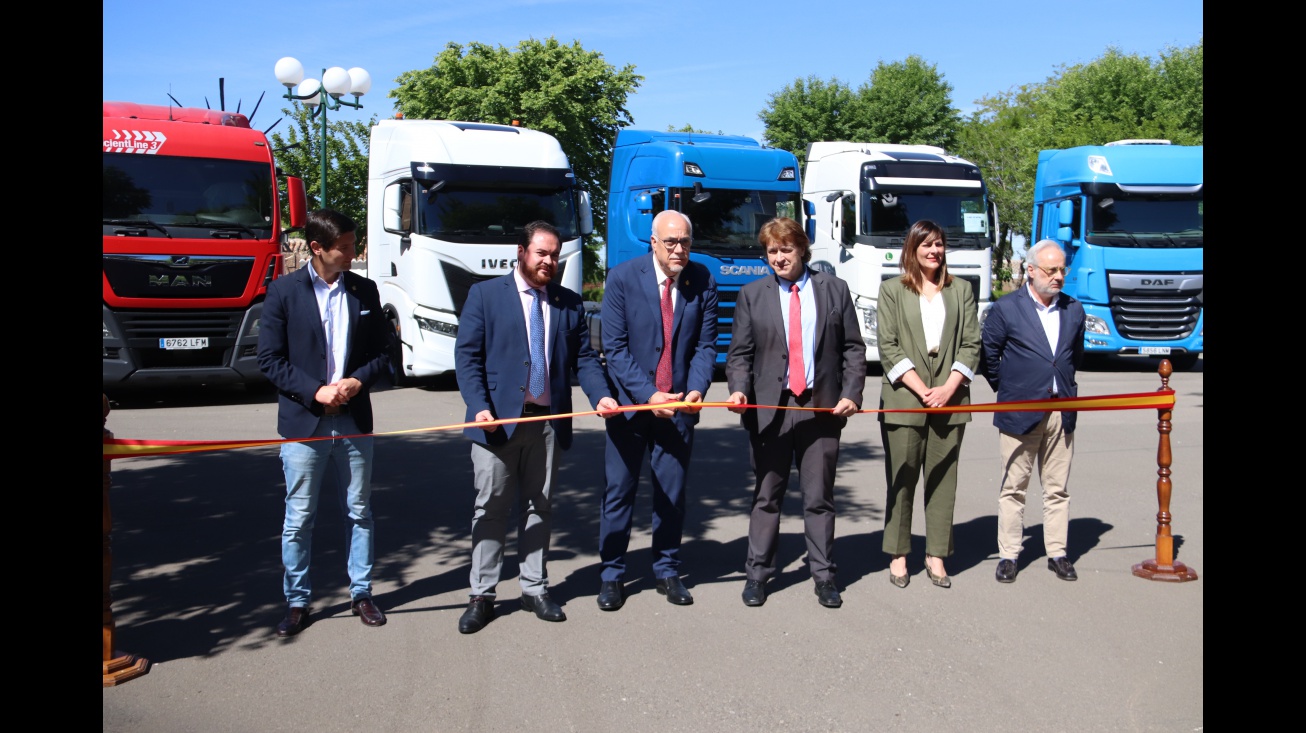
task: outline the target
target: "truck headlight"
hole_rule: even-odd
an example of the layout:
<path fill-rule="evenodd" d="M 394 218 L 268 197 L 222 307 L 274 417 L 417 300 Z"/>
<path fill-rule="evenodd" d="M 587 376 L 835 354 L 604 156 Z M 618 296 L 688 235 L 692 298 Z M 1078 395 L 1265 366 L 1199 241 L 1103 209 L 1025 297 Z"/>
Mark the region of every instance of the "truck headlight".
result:
<path fill-rule="evenodd" d="M 1087 333 L 1093 333 L 1107 335 L 1111 334 L 1110 328 L 1106 320 L 1096 316 L 1091 315 L 1087 315 L 1086 320 L 1085 329 Z"/>
<path fill-rule="evenodd" d="M 419 329 L 444 336 L 457 338 L 458 328 L 456 325 L 420 316 L 413 316 L 419 328 Z"/>
<path fill-rule="evenodd" d="M 863 324 L 863 330 L 862 334 L 864 342 L 868 345 L 874 345 L 878 343 L 877 330 L 878 323 L 876 306 L 868 303 L 862 303 L 857 306 L 862 312 Z"/>

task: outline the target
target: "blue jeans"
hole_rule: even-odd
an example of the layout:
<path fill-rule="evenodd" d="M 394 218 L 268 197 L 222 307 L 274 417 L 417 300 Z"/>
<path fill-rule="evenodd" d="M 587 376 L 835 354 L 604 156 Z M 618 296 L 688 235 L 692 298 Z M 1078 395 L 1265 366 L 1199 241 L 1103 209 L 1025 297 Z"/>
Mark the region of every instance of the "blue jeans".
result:
<path fill-rule="evenodd" d="M 289 606 L 308 606 L 311 595 L 309 567 L 312 550 L 312 536 L 318 503 L 326 477 L 331 473 L 336 477 L 337 493 L 343 516 L 347 519 L 346 550 L 351 600 L 370 596 L 373 561 L 373 518 L 370 501 L 373 440 L 371 435 L 348 438 L 340 437 L 359 433 L 352 416 L 343 415 L 322 417 L 312 438 L 333 436 L 331 440 L 285 443 L 280 450 L 286 482 L 286 508 L 282 538 L 282 558 L 285 571 L 282 585 Z"/>

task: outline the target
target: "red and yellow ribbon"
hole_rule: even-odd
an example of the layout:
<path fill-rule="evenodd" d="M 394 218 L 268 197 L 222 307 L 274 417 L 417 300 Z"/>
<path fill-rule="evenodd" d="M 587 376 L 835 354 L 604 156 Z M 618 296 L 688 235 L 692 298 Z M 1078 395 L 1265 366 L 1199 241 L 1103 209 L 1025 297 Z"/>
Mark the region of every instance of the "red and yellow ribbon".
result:
<path fill-rule="evenodd" d="M 1033 400 L 952 406 L 936 408 L 890 409 L 862 409 L 858 413 L 964 413 L 1038 411 L 1092 411 L 1173 408 L 1176 394 L 1172 389 L 1153 392 L 1044 400 Z M 136 457 L 150 457 L 279 445 L 292 442 L 304 442 L 360 436 L 324 436 L 316 438 L 289 440 L 285 439 L 225 441 L 177 441 L 106 439 L 103 444 L 103 460 Z M 554 414 L 477 422 L 465 422 L 447 425 L 370 434 L 376 436 L 383 436 L 462 429 L 470 427 L 482 428 L 519 423 L 596 415 L 601 413 L 596 410 Z M 621 406 L 618 412 L 631 412 L 670 408 L 723 408 L 738 407 L 728 402 L 706 402 L 690 403 L 681 401 L 656 404 Z M 831 408 L 759 405 L 744 405 L 749 409 L 763 408 L 828 412 Z"/>

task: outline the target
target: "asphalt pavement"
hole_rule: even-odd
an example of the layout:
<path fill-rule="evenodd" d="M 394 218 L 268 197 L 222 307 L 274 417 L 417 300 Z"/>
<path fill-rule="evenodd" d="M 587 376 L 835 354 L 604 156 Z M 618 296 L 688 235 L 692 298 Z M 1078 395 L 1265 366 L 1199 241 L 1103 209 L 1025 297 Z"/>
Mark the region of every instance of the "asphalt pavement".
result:
<path fill-rule="evenodd" d="M 613 613 L 599 610 L 597 543 L 604 437 L 601 417 L 578 417 L 574 445 L 562 458 L 549 563 L 550 591 L 569 617 L 562 623 L 545 623 L 519 607 L 515 543 L 510 535 L 497 619 L 476 635 L 459 635 L 456 623 L 467 602 L 472 488 L 469 446 L 458 432 L 431 429 L 463 420 L 463 404 L 452 381 L 440 380 L 377 394 L 375 598 L 390 620 L 371 629 L 350 614 L 340 516 L 331 500 L 319 512 L 313 559 L 314 624 L 292 640 L 274 637 L 282 614 L 280 539 L 285 487 L 275 446 L 113 461 L 113 609 L 119 649 L 149 660 L 149 674 L 103 690 L 104 732 L 452 731 L 521 730 L 639 733 L 645 731 L 1202 731 L 1204 724 L 1203 371 L 1198 369 L 1173 375 L 1172 522 L 1177 558 L 1199 574 L 1197 581 L 1170 584 L 1135 577 L 1131 566 L 1154 557 L 1157 524 L 1158 418 L 1155 409 L 1081 412 L 1071 482 L 1069 550 L 1080 580 L 1063 582 L 1045 567 L 1038 485 L 1031 486 L 1024 550 L 1015 584 L 995 583 L 998 435 L 989 413 L 976 414 L 963 440 L 950 589 L 935 588 L 925 576 L 923 511 L 918 491 L 909 587 L 893 587 L 881 543 L 884 499 L 883 451 L 874 414 L 853 416 L 843 434 L 837 482 L 836 561 L 843 608 L 820 607 L 803 560 L 805 548 L 796 476 L 784 505 L 777 576 L 764 607 L 745 607 L 740 600 L 752 483 L 746 437 L 734 413 L 706 408 L 696 434 L 682 557 L 693 606 L 673 606 L 654 591 L 649 549 L 650 491 L 646 469 L 636 502 L 625 607 Z M 203 390 L 115 394 L 106 426 L 119 438 L 154 440 L 276 439 L 275 398 L 228 387 Z M 1081 396 L 1147 392 L 1161 386 L 1154 362 L 1118 358 L 1079 375 Z M 868 377 L 865 408 L 878 405 L 879 376 Z M 992 403 L 993 392 L 977 381 L 973 402 Z M 706 399 L 724 400 L 727 386 L 717 381 Z"/>

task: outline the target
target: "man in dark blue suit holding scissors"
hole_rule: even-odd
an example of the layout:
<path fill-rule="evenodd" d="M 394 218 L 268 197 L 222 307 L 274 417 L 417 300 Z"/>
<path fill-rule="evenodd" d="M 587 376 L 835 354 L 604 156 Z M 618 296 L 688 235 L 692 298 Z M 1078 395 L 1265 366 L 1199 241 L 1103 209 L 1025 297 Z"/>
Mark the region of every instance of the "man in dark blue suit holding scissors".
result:
<path fill-rule="evenodd" d="M 618 409 L 589 336 L 580 295 L 553 282 L 562 241 L 558 229 L 545 221 L 535 221 L 522 228 L 514 273 L 476 284 L 470 289 L 459 324 L 455 358 L 459 388 L 466 405 L 466 423 L 572 413 L 571 376 L 575 374 L 594 408 L 609 417 Z M 557 452 L 572 445 L 570 417 L 466 428 L 463 433 L 470 439 L 476 492 L 472 531 L 471 599 L 459 622 L 460 633 L 476 633 L 495 617 L 496 586 L 500 578 L 508 517 L 516 501 L 521 505 L 518 541 L 522 606 L 544 621 L 565 621 L 561 607 L 549 597 L 546 560 L 552 525 L 552 495 L 557 472 Z"/>
<path fill-rule="evenodd" d="M 667 209 L 654 217 L 650 239 L 652 253 L 614 267 L 606 280 L 602 316 L 602 337 L 609 375 L 622 405 L 656 405 L 669 402 L 685 402 L 684 406 L 631 411 L 607 422 L 606 481 L 600 524 L 601 583 L 597 603 L 602 610 L 618 610 L 624 603 L 625 558 L 632 527 L 632 511 L 642 462 L 648 454 L 653 488 L 652 555 L 656 588 L 671 604 L 690 605 L 694 600 L 680 577 L 680 545 L 685 512 L 685 483 L 700 406 L 711 383 L 716 360 L 717 286 L 704 264 L 689 261 L 693 225 L 683 213 Z"/>

